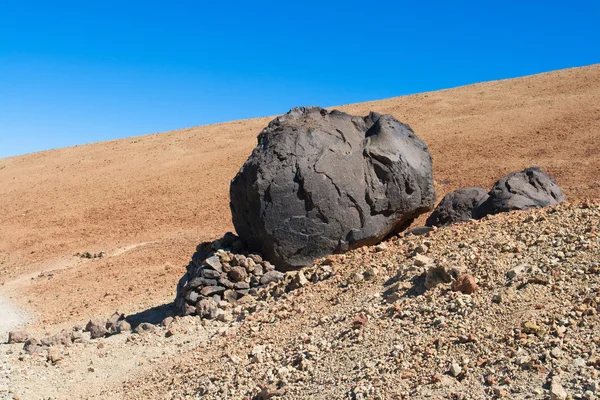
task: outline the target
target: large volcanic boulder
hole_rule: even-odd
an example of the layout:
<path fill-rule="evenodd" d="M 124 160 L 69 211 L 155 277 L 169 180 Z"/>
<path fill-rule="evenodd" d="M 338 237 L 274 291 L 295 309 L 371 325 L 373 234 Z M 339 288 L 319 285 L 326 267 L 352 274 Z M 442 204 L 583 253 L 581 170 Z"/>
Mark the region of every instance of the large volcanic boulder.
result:
<path fill-rule="evenodd" d="M 372 113 L 365 117 L 352 116 L 339 111 L 329 111 L 316 107 L 298 107 L 272 121 L 258 136 L 258 145 L 231 183 L 230 194 L 233 223 L 238 234 L 253 251 L 257 251 L 282 270 L 293 269 L 311 264 L 316 258 L 377 242 L 388 235 L 405 229 L 419 215 L 432 209 L 435 203 L 431 156 L 425 143 L 417 137 L 409 126 L 401 123 L 391 116 Z"/>
<path fill-rule="evenodd" d="M 488 198 L 488 190 L 477 187 L 470 187 L 468 188 L 461 188 L 447 194 L 445 196 L 428 218 L 425 225 L 431 227 L 436 226 L 444 226 L 467 221 L 473 218 L 473 211 Z"/>
<path fill-rule="evenodd" d="M 487 215 L 516 210 L 525 210 L 533 208 L 555 205 L 566 200 L 566 198 L 554 179 L 542 171 L 538 168 L 532 167 L 519 172 L 515 172 L 511 173 L 497 181 L 489 193 L 489 198 L 478 207 L 474 212 L 473 217 L 479 219 Z"/>

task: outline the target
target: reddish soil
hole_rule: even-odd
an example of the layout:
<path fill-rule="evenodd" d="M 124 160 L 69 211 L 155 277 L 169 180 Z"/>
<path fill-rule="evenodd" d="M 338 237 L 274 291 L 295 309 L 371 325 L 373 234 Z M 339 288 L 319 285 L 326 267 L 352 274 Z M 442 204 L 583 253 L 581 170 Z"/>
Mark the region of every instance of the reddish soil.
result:
<path fill-rule="evenodd" d="M 0 160 L 0 265 L 0 280 L 3 284 L 2 293 L 46 325 L 80 321 L 94 315 L 108 315 L 117 308 L 124 312 L 135 312 L 173 299 L 175 286 L 198 242 L 217 237 L 232 228 L 228 202 L 229 183 L 256 144 L 256 136 L 271 118 L 260 118 L 199 127 L 139 137 L 60 149 Z M 491 186 L 495 180 L 509 172 L 536 165 L 553 175 L 571 201 L 600 197 L 600 64 L 515 79 L 478 84 L 447 90 L 337 107 L 349 113 L 365 115 L 370 111 L 392 114 L 403 122 L 410 124 L 418 135 L 427 142 L 432 153 L 439 200 L 446 192 L 462 186 Z M 77 252 L 107 252 L 107 257 L 91 261 L 72 256 Z"/>

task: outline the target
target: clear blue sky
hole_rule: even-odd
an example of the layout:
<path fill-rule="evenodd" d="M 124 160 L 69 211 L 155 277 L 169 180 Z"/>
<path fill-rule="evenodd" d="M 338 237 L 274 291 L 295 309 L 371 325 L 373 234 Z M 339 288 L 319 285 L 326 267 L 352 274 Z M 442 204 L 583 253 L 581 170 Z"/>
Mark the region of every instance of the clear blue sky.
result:
<path fill-rule="evenodd" d="M 324 2 L 290 1 L 265 2 L 187 1 L 54 1 L 0 0 L 0 158 L 35 151 L 231 120 L 282 113 L 297 105 L 329 106 L 383 98 L 600 62 L 600 1 L 593 1 L 388 1 L 332 1 Z"/>

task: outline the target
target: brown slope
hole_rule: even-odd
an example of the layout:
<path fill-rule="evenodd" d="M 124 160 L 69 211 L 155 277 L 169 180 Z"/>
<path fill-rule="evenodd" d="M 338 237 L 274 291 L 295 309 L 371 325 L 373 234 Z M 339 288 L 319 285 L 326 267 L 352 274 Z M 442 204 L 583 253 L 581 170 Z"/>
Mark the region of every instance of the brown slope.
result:
<path fill-rule="evenodd" d="M 6 282 L 22 274 L 66 268 L 51 275 L 6 284 L 5 289 L 29 309 L 44 315 L 49 323 L 81 318 L 120 306 L 131 311 L 169 297 L 196 242 L 217 236 L 231 228 L 228 201 L 228 183 L 254 147 L 257 135 L 271 118 L 261 118 L 200 127 L 134 138 L 55 150 L 0 160 L 0 278 Z M 553 175 L 571 200 L 600 197 L 600 64 L 515 79 L 478 84 L 453 89 L 338 107 L 343 111 L 363 115 L 372 110 L 391 114 L 412 126 L 418 135 L 427 142 L 433 155 L 436 181 L 451 183 L 438 185 L 439 196 L 459 186 L 478 185 L 488 187 L 505 173 L 532 165 L 541 166 Z M 107 250 L 112 257 L 92 262 L 81 262 L 71 256 L 74 252 Z M 156 241 L 125 252 L 127 246 Z"/>

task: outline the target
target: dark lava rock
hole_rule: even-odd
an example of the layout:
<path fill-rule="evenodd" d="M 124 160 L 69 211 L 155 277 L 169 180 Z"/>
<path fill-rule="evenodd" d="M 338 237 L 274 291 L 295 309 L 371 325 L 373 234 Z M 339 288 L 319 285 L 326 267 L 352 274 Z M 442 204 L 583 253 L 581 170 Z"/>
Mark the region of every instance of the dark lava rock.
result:
<path fill-rule="evenodd" d="M 203 288 L 202 288 L 200 292 L 203 296 L 208 297 L 212 296 L 216 294 L 222 294 L 226 289 L 225 287 L 219 286 L 207 286 Z"/>
<path fill-rule="evenodd" d="M 201 286 L 216 286 L 217 284 L 217 280 L 213 279 L 199 278 L 195 278 L 189 282 L 186 286 L 186 288 L 191 289 L 195 289 Z"/>
<path fill-rule="evenodd" d="M 233 222 L 239 236 L 252 250 L 260 253 L 280 269 L 285 270 L 311 265 L 316 258 L 362 246 L 377 243 L 390 234 L 405 230 L 416 217 L 432 209 L 435 203 L 435 195 L 431 156 L 425 143 L 417 137 L 409 126 L 401 123 L 391 116 L 372 113 L 365 117 L 352 116 L 339 111 L 329 111 L 316 107 L 298 107 L 272 121 L 258 136 L 258 145 L 231 183 L 230 194 Z"/>
<path fill-rule="evenodd" d="M 201 272 L 201 273 L 204 278 L 211 279 L 219 279 L 221 274 L 221 273 L 215 270 L 209 269 L 203 269 Z"/>
<path fill-rule="evenodd" d="M 486 189 L 475 187 L 461 188 L 447 194 L 428 218 L 425 225 L 430 227 L 435 226 L 444 226 L 467 221 L 473 218 L 473 211 L 488 198 L 488 193 Z"/>
<path fill-rule="evenodd" d="M 525 210 L 540 207 L 551 206 L 566 201 L 566 198 L 554 179 L 542 171 L 538 168 L 528 168 L 522 171 L 511 173 L 497 181 L 489 193 L 489 198 L 476 209 L 473 214 L 474 218 L 479 219 L 489 215 L 516 210 Z"/>
<path fill-rule="evenodd" d="M 204 264 L 209 267 L 216 271 L 221 272 L 223 271 L 221 262 L 220 261 L 217 256 L 212 256 L 205 259 Z"/>

